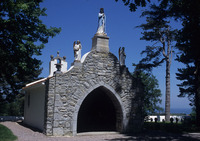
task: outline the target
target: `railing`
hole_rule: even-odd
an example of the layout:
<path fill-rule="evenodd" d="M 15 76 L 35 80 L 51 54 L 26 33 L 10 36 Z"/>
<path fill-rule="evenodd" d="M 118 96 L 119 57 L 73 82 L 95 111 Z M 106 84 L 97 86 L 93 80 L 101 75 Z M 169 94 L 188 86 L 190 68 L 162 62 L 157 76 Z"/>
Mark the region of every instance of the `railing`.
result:
<path fill-rule="evenodd" d="M 0 116 L 0 122 L 5 121 L 18 121 L 22 120 L 23 122 L 24 118 L 25 117 L 19 116 Z"/>

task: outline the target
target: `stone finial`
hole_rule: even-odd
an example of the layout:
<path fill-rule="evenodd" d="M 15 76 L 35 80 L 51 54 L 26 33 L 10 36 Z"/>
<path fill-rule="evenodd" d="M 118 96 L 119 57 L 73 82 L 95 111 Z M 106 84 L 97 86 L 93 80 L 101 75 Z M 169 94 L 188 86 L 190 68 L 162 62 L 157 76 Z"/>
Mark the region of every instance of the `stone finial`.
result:
<path fill-rule="evenodd" d="M 51 57 L 50 55 L 51 61 L 52 61 L 54 57 L 52 54 Z"/>
<path fill-rule="evenodd" d="M 57 51 L 57 57 L 59 57 L 59 51 Z"/>

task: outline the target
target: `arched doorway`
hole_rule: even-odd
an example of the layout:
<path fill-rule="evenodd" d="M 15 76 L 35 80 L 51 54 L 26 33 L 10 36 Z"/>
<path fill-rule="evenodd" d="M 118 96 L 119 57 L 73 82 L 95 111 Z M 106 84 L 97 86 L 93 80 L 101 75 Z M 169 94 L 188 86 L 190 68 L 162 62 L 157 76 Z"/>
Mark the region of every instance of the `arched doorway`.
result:
<path fill-rule="evenodd" d="M 122 114 L 120 105 L 117 101 L 114 95 L 109 90 L 104 87 L 100 87 L 93 90 L 93 91 L 88 94 L 82 103 L 78 113 L 77 130 L 78 133 L 81 132 L 102 131 L 120 131 L 122 119 Z"/>

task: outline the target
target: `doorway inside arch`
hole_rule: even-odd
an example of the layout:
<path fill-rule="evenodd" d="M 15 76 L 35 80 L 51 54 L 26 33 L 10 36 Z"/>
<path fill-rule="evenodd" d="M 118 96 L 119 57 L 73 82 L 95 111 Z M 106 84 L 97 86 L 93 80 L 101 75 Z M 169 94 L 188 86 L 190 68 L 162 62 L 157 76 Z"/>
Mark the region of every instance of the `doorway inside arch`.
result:
<path fill-rule="evenodd" d="M 78 133 L 83 132 L 102 131 L 118 131 L 119 125 L 121 121 L 120 122 L 119 115 L 119 106 L 117 106 L 116 101 L 111 95 L 109 91 L 104 89 L 103 87 L 99 87 L 91 92 L 85 99 L 82 104 L 79 110 L 78 116 L 77 127 L 77 131 Z"/>

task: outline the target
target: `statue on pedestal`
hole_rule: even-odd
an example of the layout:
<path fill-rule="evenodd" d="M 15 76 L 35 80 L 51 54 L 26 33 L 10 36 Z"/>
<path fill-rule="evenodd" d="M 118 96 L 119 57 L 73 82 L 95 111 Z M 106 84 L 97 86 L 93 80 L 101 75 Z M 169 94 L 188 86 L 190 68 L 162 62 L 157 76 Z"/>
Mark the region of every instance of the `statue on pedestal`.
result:
<path fill-rule="evenodd" d="M 118 53 L 119 51 L 119 62 L 121 66 L 125 66 L 125 58 L 126 60 L 125 48 L 123 47 L 121 48 L 120 46 Z"/>
<path fill-rule="evenodd" d="M 100 12 L 98 16 L 98 25 L 97 34 L 106 34 L 105 31 L 106 19 L 106 15 L 104 13 L 104 9 L 102 8 L 100 8 Z"/>
<path fill-rule="evenodd" d="M 81 61 L 81 52 L 82 46 L 80 41 L 78 40 L 76 41 L 74 41 L 73 47 L 74 53 L 75 61 Z"/>

